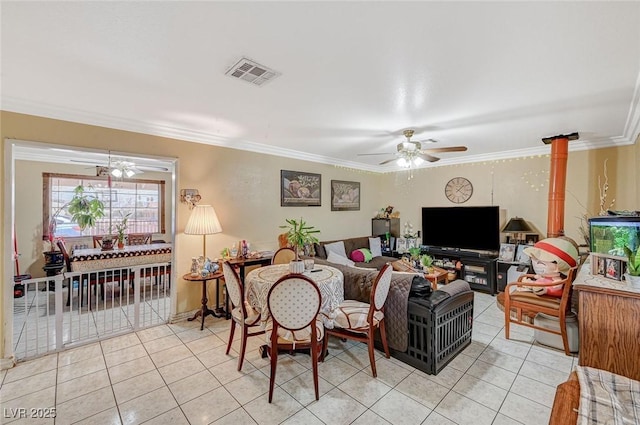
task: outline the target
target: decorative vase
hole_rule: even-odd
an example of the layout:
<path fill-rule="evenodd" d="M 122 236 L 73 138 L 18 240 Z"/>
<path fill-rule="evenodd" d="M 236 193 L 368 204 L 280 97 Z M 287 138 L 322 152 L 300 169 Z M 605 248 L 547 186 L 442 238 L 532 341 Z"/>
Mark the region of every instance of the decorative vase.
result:
<path fill-rule="evenodd" d="M 295 260 L 289 263 L 290 274 L 291 273 L 300 274 L 304 273 L 305 269 L 305 265 L 304 261 L 300 260 L 295 261 Z"/>
<path fill-rule="evenodd" d="M 64 256 L 62 252 L 60 251 L 44 251 L 43 254 L 45 258 L 45 265 L 63 264 L 64 260 Z"/>
<path fill-rule="evenodd" d="M 626 282 L 632 287 L 640 289 L 640 276 L 633 276 L 628 273 L 624 274 Z"/>

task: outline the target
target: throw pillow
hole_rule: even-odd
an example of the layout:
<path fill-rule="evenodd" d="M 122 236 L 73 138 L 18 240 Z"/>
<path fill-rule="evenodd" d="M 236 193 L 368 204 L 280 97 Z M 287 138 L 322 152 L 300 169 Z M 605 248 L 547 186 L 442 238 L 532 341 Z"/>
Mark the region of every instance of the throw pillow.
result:
<path fill-rule="evenodd" d="M 377 257 L 382 256 L 381 246 L 381 242 L 380 238 L 376 237 L 374 238 L 369 238 L 369 248 L 373 257 Z"/>
<path fill-rule="evenodd" d="M 373 257 L 369 249 L 365 248 L 363 248 L 352 251 L 350 255 L 351 260 L 355 261 L 356 262 L 367 262 L 371 261 Z"/>
<path fill-rule="evenodd" d="M 335 264 L 338 264 L 350 266 L 354 266 L 356 264 L 351 260 L 350 260 L 345 256 L 341 256 L 330 250 L 327 259 L 327 261 Z"/>
<path fill-rule="evenodd" d="M 355 262 L 364 262 L 365 260 L 364 253 L 358 249 L 353 251 L 352 251 L 349 258 Z"/>
<path fill-rule="evenodd" d="M 330 252 L 333 252 L 338 255 L 347 258 L 347 256 L 345 248 L 344 241 L 338 241 L 333 243 L 325 244 L 324 246 L 327 257 L 328 258 Z"/>

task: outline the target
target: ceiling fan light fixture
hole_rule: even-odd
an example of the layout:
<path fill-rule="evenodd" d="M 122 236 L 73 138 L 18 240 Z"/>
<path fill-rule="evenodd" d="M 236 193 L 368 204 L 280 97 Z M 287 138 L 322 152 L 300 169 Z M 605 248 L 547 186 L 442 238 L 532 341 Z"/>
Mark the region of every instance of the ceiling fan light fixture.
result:
<path fill-rule="evenodd" d="M 122 170 L 115 168 L 113 169 L 112 169 L 111 173 L 114 177 L 119 178 L 122 176 Z"/>
<path fill-rule="evenodd" d="M 411 164 L 406 158 L 402 157 L 400 157 L 396 162 L 398 166 L 403 167 L 409 167 Z"/>
<path fill-rule="evenodd" d="M 128 178 L 129 178 L 136 174 L 135 171 L 131 170 L 132 169 L 128 169 L 124 171 L 126 172 L 125 173 Z"/>
<path fill-rule="evenodd" d="M 417 156 L 413 159 L 413 161 L 414 165 L 418 166 L 422 164 L 424 161 L 421 157 Z"/>

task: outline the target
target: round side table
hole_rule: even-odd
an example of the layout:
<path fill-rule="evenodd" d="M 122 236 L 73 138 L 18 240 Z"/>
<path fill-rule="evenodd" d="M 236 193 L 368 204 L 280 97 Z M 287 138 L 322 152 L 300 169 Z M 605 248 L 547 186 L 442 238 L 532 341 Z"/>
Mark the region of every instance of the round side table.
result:
<path fill-rule="evenodd" d="M 216 272 L 201 276 L 203 275 L 193 276 L 189 273 L 183 275 L 183 279 L 187 281 L 194 282 L 202 282 L 202 305 L 201 309 L 197 311 L 195 315 L 191 318 L 187 319 L 189 321 L 194 321 L 197 317 L 201 316 L 201 330 L 203 330 L 205 317 L 208 315 L 211 315 L 215 317 L 222 317 L 222 315 L 218 315 L 215 311 L 208 308 L 207 301 L 208 303 L 207 294 L 207 281 L 215 279 L 219 279 L 223 277 L 223 272 Z M 218 285 L 216 285 L 216 290 L 218 290 Z"/>

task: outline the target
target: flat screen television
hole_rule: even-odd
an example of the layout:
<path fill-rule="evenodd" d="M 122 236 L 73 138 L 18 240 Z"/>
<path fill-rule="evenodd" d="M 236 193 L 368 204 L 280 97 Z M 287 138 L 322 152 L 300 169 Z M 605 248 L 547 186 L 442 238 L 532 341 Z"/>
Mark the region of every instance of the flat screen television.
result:
<path fill-rule="evenodd" d="M 475 206 L 471 207 L 422 207 L 422 244 L 438 248 L 452 248 L 485 251 L 497 251 L 500 247 L 499 206 Z"/>

